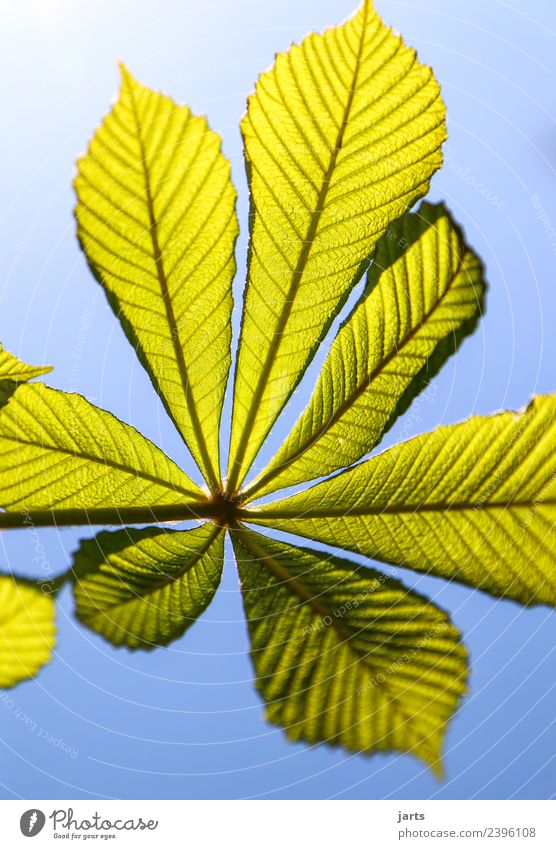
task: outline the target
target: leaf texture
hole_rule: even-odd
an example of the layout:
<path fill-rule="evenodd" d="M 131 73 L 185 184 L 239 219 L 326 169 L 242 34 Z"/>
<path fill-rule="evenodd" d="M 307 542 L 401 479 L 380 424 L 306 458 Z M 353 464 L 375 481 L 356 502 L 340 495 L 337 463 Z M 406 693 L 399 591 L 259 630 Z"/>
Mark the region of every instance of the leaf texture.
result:
<path fill-rule="evenodd" d="M 394 420 L 455 350 L 462 338 L 473 330 L 482 311 L 484 288 L 481 262 L 465 243 L 461 233 L 443 206 L 423 203 L 417 213 L 409 213 L 393 224 L 379 242 L 363 296 L 338 333 L 324 364 L 308 406 L 265 472 L 248 489 L 248 494 L 261 496 L 278 489 L 323 476 L 354 463 L 375 447 Z"/>
<path fill-rule="evenodd" d="M 411 751 L 439 772 L 444 731 L 464 692 L 467 671 L 466 652 L 459 640 L 459 633 L 442 610 L 386 575 L 329 555 L 280 543 L 247 531 L 232 532 L 252 646 L 251 652 L 257 676 L 257 685 L 267 704 L 267 718 L 284 727 L 290 739 L 337 744 L 351 751 L 372 752 L 380 750 Z"/>
<path fill-rule="evenodd" d="M 232 294 L 231 285 L 236 268 L 233 251 L 238 229 L 229 163 L 221 152 L 219 136 L 209 129 L 205 118 L 194 116 L 189 109 L 139 84 L 123 67 L 120 98 L 95 134 L 86 156 L 79 161 L 76 181 L 78 235 L 92 269 L 103 286 L 113 308 L 161 398 L 209 484 L 214 487 L 219 483 L 219 423 L 230 362 Z"/>
<path fill-rule="evenodd" d="M 39 366 L 37 367 L 25 364 L 9 352 L 5 350 L 0 343 L 0 381 L 9 380 L 15 383 L 24 382 L 45 374 L 53 369 L 49 366 Z"/>
<path fill-rule="evenodd" d="M 55 607 L 53 599 L 39 589 L 24 582 L 17 581 L 11 576 L 2 575 L 0 579 L 0 688 L 10 688 L 24 680 L 34 677 L 43 666 L 50 661 L 55 641 L 56 632 L 55 623 Z"/>
<path fill-rule="evenodd" d="M 147 508 L 192 500 L 199 501 L 203 496 L 200 489 L 159 449 L 132 427 L 121 422 L 109 413 L 97 408 L 78 395 L 65 393 L 39 384 L 22 384 L 15 392 L 7 404 L 0 409 L 0 506 L 11 511 L 28 508 L 53 509 L 143 506 Z"/>
<path fill-rule="evenodd" d="M 524 604 L 556 604 L 556 395 L 536 397 L 523 413 L 506 412 L 486 417 L 474 417 L 461 424 L 446 426 L 401 444 L 337 476 L 295 496 L 260 509 L 258 517 L 249 519 L 382 560 L 463 583 Z"/>
<path fill-rule="evenodd" d="M 249 270 L 237 367 L 229 467 L 229 489 L 238 489 L 268 432 L 302 376 L 332 320 L 360 276 L 379 236 L 427 190 L 431 176 L 441 163 L 440 146 L 445 137 L 445 110 L 431 69 L 418 63 L 414 50 L 407 48 L 400 37 L 384 26 L 369 0 L 365 1 L 352 19 L 322 35 L 312 34 L 299 45 L 278 56 L 274 67 L 260 77 L 242 125 L 252 201 Z"/>
<path fill-rule="evenodd" d="M 220 582 L 224 550 L 224 533 L 211 523 L 188 531 L 167 531 L 154 527 L 141 530 L 127 529 L 111 533 L 103 532 L 91 540 L 83 541 L 74 558 L 76 612 L 79 620 L 115 645 L 146 649 L 167 644 L 181 636 L 209 605 Z"/>

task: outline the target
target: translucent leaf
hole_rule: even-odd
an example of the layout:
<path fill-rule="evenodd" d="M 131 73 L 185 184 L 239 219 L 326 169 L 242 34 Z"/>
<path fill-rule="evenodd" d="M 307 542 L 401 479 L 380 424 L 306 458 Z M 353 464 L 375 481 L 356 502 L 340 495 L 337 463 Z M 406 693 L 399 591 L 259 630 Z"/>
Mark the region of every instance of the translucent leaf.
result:
<path fill-rule="evenodd" d="M 325 475 L 354 463 L 370 451 L 381 439 L 385 431 L 454 351 L 463 337 L 472 331 L 481 312 L 484 292 L 481 263 L 465 243 L 461 233 L 444 207 L 423 203 L 416 214 L 409 213 L 393 224 L 380 240 L 361 300 L 339 331 L 326 360 L 307 408 L 265 472 L 247 491 L 261 495 Z"/>
<path fill-rule="evenodd" d="M 214 486 L 219 482 L 219 423 L 230 362 L 232 293 L 231 285 L 235 270 L 233 250 L 238 228 L 229 163 L 221 152 L 219 136 L 208 128 L 205 118 L 194 116 L 189 109 L 139 84 L 123 67 L 120 98 L 95 134 L 86 156 L 80 159 L 76 181 L 78 235 L 92 269 L 106 291 L 111 304 L 170 415 L 186 441 L 207 481 Z"/>
<path fill-rule="evenodd" d="M 78 395 L 65 393 L 39 384 L 22 384 L 15 392 L 7 404 L 0 409 L 0 506 L 11 511 L 27 508 L 58 509 L 77 508 L 81 510 L 135 506 L 155 509 L 155 505 L 181 504 L 188 499 L 197 501 L 203 497 L 200 489 L 159 449 L 132 427 L 121 422 L 109 413 L 97 408 Z"/>
<path fill-rule="evenodd" d="M 464 692 L 467 672 L 466 652 L 459 640 L 459 633 L 442 610 L 386 575 L 329 555 L 280 543 L 245 530 L 232 533 L 242 585 L 258 688 L 267 703 L 267 718 L 284 727 L 290 739 L 336 744 L 352 751 L 370 753 L 381 750 L 411 751 L 439 772 L 444 731 Z"/>
<path fill-rule="evenodd" d="M 8 380 L 16 383 L 20 382 L 24 382 L 45 374 L 53 369 L 49 366 L 31 366 L 24 363 L 3 348 L 0 343 L 0 381 Z"/>
<path fill-rule="evenodd" d="M 231 490 L 240 486 L 264 439 L 300 379 L 331 322 L 361 274 L 379 236 L 427 190 L 431 176 L 441 163 L 440 146 L 445 137 L 445 110 L 432 71 L 418 62 L 414 51 L 381 22 L 370 1 L 366 0 L 352 19 L 322 35 L 311 34 L 301 44 L 278 56 L 274 67 L 260 77 L 242 125 L 252 198 L 250 261 L 237 370 L 228 482 Z"/>
<path fill-rule="evenodd" d="M 53 599 L 38 588 L 24 582 L 17 581 L 11 576 L 0 576 L 0 688 L 9 688 L 26 679 L 34 677 L 43 666 L 50 661 L 55 641 L 55 605 Z"/>
<path fill-rule="evenodd" d="M 82 542 L 74 558 L 76 612 L 80 621 L 116 645 L 132 648 L 149 648 L 167 644 L 182 635 L 208 606 L 220 582 L 223 561 L 224 535 L 218 527 L 208 524 L 189 531 L 167 531 L 153 527 L 141 530 L 127 529 L 111 533 L 105 531 L 93 539 Z"/>
<path fill-rule="evenodd" d="M 525 604 L 556 604 L 556 395 L 535 398 L 523 413 L 506 412 L 486 417 L 474 417 L 461 424 L 443 427 L 399 445 L 307 491 L 260 509 L 256 521 L 402 566 L 455 580 Z"/>

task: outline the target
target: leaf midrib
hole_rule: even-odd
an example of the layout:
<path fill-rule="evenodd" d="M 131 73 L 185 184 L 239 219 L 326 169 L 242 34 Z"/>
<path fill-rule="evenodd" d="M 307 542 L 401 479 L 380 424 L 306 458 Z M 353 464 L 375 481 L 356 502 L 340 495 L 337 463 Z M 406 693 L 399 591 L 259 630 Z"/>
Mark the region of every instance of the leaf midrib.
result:
<path fill-rule="evenodd" d="M 348 508 L 336 507 L 304 510 L 301 505 L 291 508 L 272 509 L 260 508 L 256 510 L 238 510 L 238 516 L 246 522 L 255 522 L 259 519 L 292 519 L 300 521 L 322 518 L 333 518 L 340 517 L 347 520 L 354 516 L 370 516 L 380 517 L 384 515 L 396 515 L 428 513 L 443 513 L 455 511 L 468 511 L 481 512 L 493 509 L 510 510 L 514 508 L 532 508 L 544 506 L 556 506 L 556 499 L 537 499 L 482 503 L 478 506 L 479 496 L 474 503 L 464 502 L 419 504 L 413 505 L 402 504 L 386 505 L 375 508 L 363 505 Z"/>
<path fill-rule="evenodd" d="M 446 298 L 451 292 L 453 286 L 461 271 L 467 253 L 465 250 L 458 259 L 458 264 L 445 290 L 430 310 L 423 317 L 420 323 L 414 326 L 399 342 L 395 343 L 390 354 L 378 364 L 376 368 L 359 383 L 316 434 L 312 434 L 291 456 L 272 469 L 245 491 L 245 500 L 251 500 L 258 491 L 276 477 L 280 475 L 313 446 L 335 425 L 365 391 L 370 388 L 373 382 L 423 329 L 438 309 L 442 307 Z M 367 450 L 371 451 L 377 444 L 383 432 L 377 434 L 374 441 Z M 440 337 L 438 342 L 450 336 L 453 330 L 445 336 Z M 426 361 L 433 355 L 433 351 Z"/>
<path fill-rule="evenodd" d="M 312 214 L 304 241 L 291 280 L 287 295 L 253 395 L 240 440 L 232 466 L 227 486 L 229 492 L 233 493 L 242 482 L 248 470 L 241 469 L 253 426 L 279 346 L 292 309 L 294 300 L 300 285 L 313 244 L 333 175 L 341 149 L 356 91 L 365 36 L 367 20 L 366 15 L 362 26 L 352 83 L 337 136 L 335 146 L 331 153 L 329 164 L 323 178 L 315 209 Z"/>
<path fill-rule="evenodd" d="M 180 334 L 174 311 L 161 251 L 158 238 L 158 221 L 155 213 L 153 196 L 145 146 L 141 132 L 141 124 L 137 104 L 132 86 L 127 83 L 128 90 L 132 106 L 136 132 L 140 148 L 142 169 L 145 183 L 145 193 L 150 226 L 149 231 L 157 275 L 170 331 L 170 335 L 187 408 L 190 418 L 195 441 L 202 461 L 201 471 L 208 476 L 207 483 L 212 490 L 221 489 L 220 476 L 215 470 L 207 448 L 191 389 L 184 353 L 180 341 Z"/>

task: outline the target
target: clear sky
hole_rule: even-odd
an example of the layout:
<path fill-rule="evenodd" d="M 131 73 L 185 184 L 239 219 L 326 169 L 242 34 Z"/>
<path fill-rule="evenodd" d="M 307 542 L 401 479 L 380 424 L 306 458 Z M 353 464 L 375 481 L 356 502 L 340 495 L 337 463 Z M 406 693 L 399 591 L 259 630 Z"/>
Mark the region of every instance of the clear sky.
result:
<path fill-rule="evenodd" d="M 452 724 L 446 741 L 446 780 L 441 784 L 411 756 L 349 756 L 340 751 L 289 744 L 278 729 L 265 724 L 260 700 L 252 688 L 247 639 L 236 574 L 229 552 L 221 590 L 211 608 L 180 642 L 148 654 L 116 650 L 74 622 L 69 592 L 61 597 L 57 659 L 34 680 L 0 697 L 0 795 L 11 797 L 239 798 L 548 798 L 556 787 L 554 661 L 556 618 L 547 608 L 527 609 L 437 580 L 408 573 L 403 578 L 450 611 L 471 649 L 471 691 Z M 3 6 L 0 39 L 1 90 L 0 95 L 0 340 L 27 362 L 54 364 L 53 386 L 80 392 L 140 429 L 192 472 L 193 467 L 81 255 L 74 234 L 71 182 L 75 160 L 117 93 L 117 59 L 123 59 L 139 79 L 208 115 L 212 127 L 221 133 L 242 198 L 236 308 L 244 275 L 246 191 L 238 123 L 258 72 L 272 64 L 273 55 L 309 31 L 342 21 L 353 9 L 356 0 L 228 0 L 200 3 L 189 0 L 24 0 Z M 445 199 L 486 263 L 490 288 L 486 315 L 478 330 L 444 369 L 427 395 L 388 436 L 387 444 L 408 436 L 481 412 L 522 407 L 532 394 L 556 391 L 556 207 L 554 74 L 556 70 L 556 8 L 552 0 L 377 0 L 379 11 L 435 69 L 448 107 L 450 136 L 444 169 L 434 177 L 432 198 Z M 0 542 L 0 567 L 40 576 L 64 571 L 83 530 L 4 533 Z M 280 442 L 316 375 L 314 366 L 261 460 Z"/>

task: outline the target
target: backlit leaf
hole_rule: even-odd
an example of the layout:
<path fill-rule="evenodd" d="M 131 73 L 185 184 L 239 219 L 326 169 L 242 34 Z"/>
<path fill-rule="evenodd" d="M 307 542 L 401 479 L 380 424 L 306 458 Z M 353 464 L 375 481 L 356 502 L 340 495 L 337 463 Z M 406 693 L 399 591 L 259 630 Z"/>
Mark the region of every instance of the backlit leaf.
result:
<path fill-rule="evenodd" d="M 234 490 L 241 484 L 270 428 L 299 381 L 332 320 L 362 272 L 381 233 L 428 190 L 429 180 L 441 163 L 440 146 L 445 137 L 445 111 L 432 70 L 418 62 L 414 51 L 380 21 L 370 0 L 366 0 L 352 19 L 322 35 L 312 34 L 299 45 L 278 56 L 273 68 L 261 75 L 242 124 L 252 201 L 250 260 L 237 369 L 229 467 L 229 487 Z"/>
<path fill-rule="evenodd" d="M 524 604 L 543 603 L 556 605 L 556 395 L 535 398 L 523 413 L 506 412 L 486 417 L 474 417 L 461 424 L 446 426 L 393 447 L 382 454 L 304 492 L 261 509 L 256 521 L 388 562 L 469 584 L 498 596 L 514 599 Z"/>
<path fill-rule="evenodd" d="M 203 498 L 200 489 L 159 449 L 132 427 L 121 422 L 109 413 L 97 408 L 78 395 L 65 393 L 39 384 L 20 385 L 6 405 L 0 409 L 0 506 L 12 511 L 28 508 L 53 509 L 78 508 L 85 511 L 96 508 L 140 506 L 155 509 L 156 504 L 169 505 Z M 88 522 L 85 513 L 81 523 Z"/>
<path fill-rule="evenodd" d="M 149 648 L 167 644 L 184 633 L 211 602 L 221 578 L 225 536 L 217 526 L 206 524 L 189 531 L 167 531 L 154 527 L 141 530 L 127 529 L 111 533 L 105 532 L 90 540 L 83 541 L 74 558 L 76 612 L 80 621 L 116 645 L 125 645 L 131 648 Z"/>
<path fill-rule="evenodd" d="M 139 84 L 123 67 L 120 98 L 95 134 L 86 156 L 80 160 L 76 182 L 78 235 L 89 262 L 171 416 L 186 441 L 207 481 L 213 486 L 219 483 L 219 425 L 230 360 L 232 294 L 231 285 L 235 270 L 233 249 L 238 230 L 229 163 L 221 152 L 219 136 L 209 129 L 205 118 L 194 116 L 189 109 Z"/>
<path fill-rule="evenodd" d="M 25 382 L 39 376 L 46 374 L 53 369 L 49 366 L 39 366 L 37 367 L 28 365 L 22 362 L 16 357 L 4 349 L 0 343 L 0 381 L 8 380 L 16 383 L 21 382 Z"/>
<path fill-rule="evenodd" d="M 439 772 L 444 731 L 464 692 L 467 671 L 466 652 L 447 614 L 422 597 L 382 573 L 322 553 L 293 547 L 244 530 L 232 533 L 240 575 L 258 687 L 267 703 L 267 719 L 284 727 L 290 739 L 337 744 L 349 750 L 370 753 L 380 750 L 411 751 Z"/>
<path fill-rule="evenodd" d="M 466 245 L 461 234 L 444 207 L 422 203 L 417 214 L 407 214 L 392 225 L 380 241 L 368 277 L 366 290 L 359 303 L 339 331 L 322 369 L 309 405 L 265 472 L 247 491 L 260 496 L 275 490 L 328 474 L 359 460 L 375 446 L 400 412 L 432 377 L 465 335 L 472 331 L 481 312 L 484 290 L 480 261 Z"/>
<path fill-rule="evenodd" d="M 434 75 L 364 1 L 351 20 L 282 53 L 251 94 L 242 127 L 251 197 L 248 272 L 236 366 L 227 478 L 221 481 L 219 429 L 231 358 L 233 254 L 238 228 L 230 167 L 205 119 L 137 82 L 123 66 L 120 96 L 78 163 L 76 220 L 80 246 L 153 384 L 206 480 L 202 490 L 158 448 L 131 427 L 80 397 L 26 382 L 50 369 L 25 365 L 0 347 L 0 529 L 84 524 L 125 526 L 81 542 L 71 569 L 46 583 L 0 575 L 0 688 L 31 677 L 50 659 L 55 637 L 53 595 L 72 579 L 77 619 L 114 645 L 146 649 L 176 641 L 208 607 L 222 578 L 225 533 L 230 531 L 239 570 L 258 688 L 267 704 L 267 716 L 293 740 L 338 745 L 351 752 L 411 752 L 440 774 L 444 733 L 466 690 L 467 654 L 447 613 L 388 575 L 325 553 L 266 538 L 245 527 L 258 524 L 478 588 L 527 604 L 556 604 L 556 395 L 538 398 L 523 412 L 482 416 L 420 436 L 354 466 L 369 453 L 475 325 L 483 307 L 483 268 L 444 206 L 424 203 L 417 214 L 408 213 L 441 163 L 446 115 Z M 243 484 L 268 435 L 366 268 L 366 287 L 333 342 L 307 407 L 266 470 L 247 487 Z M 335 477 L 269 505 L 252 507 L 253 499 L 340 471 Z M 158 524 L 210 519 L 189 531 L 159 528 Z"/>
<path fill-rule="evenodd" d="M 39 589 L 24 582 L 16 581 L 12 576 L 2 575 L 0 579 L 0 688 L 9 688 L 26 679 L 34 677 L 43 666 L 50 661 L 55 641 L 55 607 L 53 599 Z"/>

